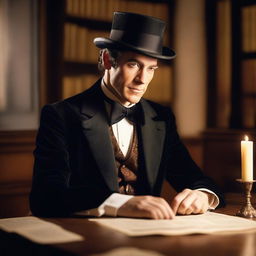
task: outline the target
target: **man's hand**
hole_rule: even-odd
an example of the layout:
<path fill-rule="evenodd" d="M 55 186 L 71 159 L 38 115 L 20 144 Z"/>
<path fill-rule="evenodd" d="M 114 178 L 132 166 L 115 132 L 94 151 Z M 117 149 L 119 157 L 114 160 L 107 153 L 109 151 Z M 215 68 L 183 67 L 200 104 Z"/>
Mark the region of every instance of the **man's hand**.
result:
<path fill-rule="evenodd" d="M 175 214 L 180 214 L 185 215 L 194 214 L 205 213 L 209 208 L 210 195 L 206 192 L 201 191 L 197 190 L 185 189 L 182 192 L 177 194 L 174 198 L 171 204 L 172 209 Z"/>
<path fill-rule="evenodd" d="M 163 198 L 151 196 L 135 196 L 129 200 L 123 205 L 119 208 L 117 212 L 117 216 L 130 217 L 142 218 L 161 219 L 173 219 L 176 214 L 180 214 L 184 215 L 204 213 L 208 210 L 210 205 L 211 195 L 206 192 L 197 190 L 186 189 L 179 193 L 175 196 L 170 206 Z"/>
<path fill-rule="evenodd" d="M 175 214 L 169 205 L 163 198 L 151 196 L 134 196 L 134 197 L 127 201 L 124 205 L 119 208 L 117 212 L 117 216 L 130 217 L 144 218 L 159 219 L 173 219 L 175 216 Z"/>

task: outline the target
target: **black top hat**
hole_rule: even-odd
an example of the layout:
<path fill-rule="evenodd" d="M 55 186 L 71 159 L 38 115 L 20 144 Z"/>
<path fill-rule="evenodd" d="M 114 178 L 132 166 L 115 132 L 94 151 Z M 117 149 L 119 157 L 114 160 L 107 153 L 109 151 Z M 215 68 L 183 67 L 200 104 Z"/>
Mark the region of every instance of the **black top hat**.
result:
<path fill-rule="evenodd" d="M 173 59 L 176 55 L 174 51 L 162 45 L 163 34 L 165 29 L 165 24 L 162 20 L 152 17 L 139 14 L 123 12 L 114 12 L 112 27 L 110 35 L 110 38 L 106 38 L 98 37 L 94 39 L 95 45 L 100 48 L 106 48 L 113 49 L 128 50 L 135 51 L 144 55 L 159 59 L 166 60 Z"/>

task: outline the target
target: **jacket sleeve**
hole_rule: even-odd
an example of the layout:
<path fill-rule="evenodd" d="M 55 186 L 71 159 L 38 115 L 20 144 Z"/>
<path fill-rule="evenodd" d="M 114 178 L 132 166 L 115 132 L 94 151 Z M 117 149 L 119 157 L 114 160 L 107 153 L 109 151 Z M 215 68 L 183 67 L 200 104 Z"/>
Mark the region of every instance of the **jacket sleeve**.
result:
<path fill-rule="evenodd" d="M 71 170 L 69 161 L 68 140 L 68 127 L 67 123 L 69 120 L 57 109 L 55 105 L 46 105 L 42 110 L 41 114 L 40 125 L 36 140 L 36 147 L 34 151 L 34 169 L 32 187 L 30 194 L 30 207 L 33 214 L 41 216 L 61 216 L 70 214 L 74 212 L 94 208 L 101 204 L 112 192 L 107 189 L 107 187 L 101 186 L 100 188 L 94 185 L 86 186 L 71 186 L 69 181 L 71 174 Z"/>
<path fill-rule="evenodd" d="M 224 206 L 225 202 L 223 194 L 218 186 L 211 177 L 207 176 L 203 172 L 192 159 L 187 149 L 180 138 L 177 131 L 175 120 L 175 118 L 172 112 L 169 112 L 168 116 L 169 116 L 168 120 L 167 129 L 168 132 L 166 145 L 168 153 L 166 157 L 167 161 L 166 178 L 171 185 L 179 192 L 186 188 L 195 189 L 205 188 L 210 190 L 214 192 L 219 198 L 220 202 L 219 206 Z"/>

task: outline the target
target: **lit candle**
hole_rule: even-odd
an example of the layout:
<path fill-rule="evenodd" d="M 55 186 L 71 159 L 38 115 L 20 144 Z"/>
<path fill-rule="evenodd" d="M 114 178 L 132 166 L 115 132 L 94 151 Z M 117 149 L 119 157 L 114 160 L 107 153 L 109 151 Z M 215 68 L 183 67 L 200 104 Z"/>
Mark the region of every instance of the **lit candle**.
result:
<path fill-rule="evenodd" d="M 242 176 L 242 181 L 252 181 L 253 179 L 253 142 L 249 140 L 248 136 L 245 136 L 245 140 L 243 141 L 241 141 L 241 158 Z"/>

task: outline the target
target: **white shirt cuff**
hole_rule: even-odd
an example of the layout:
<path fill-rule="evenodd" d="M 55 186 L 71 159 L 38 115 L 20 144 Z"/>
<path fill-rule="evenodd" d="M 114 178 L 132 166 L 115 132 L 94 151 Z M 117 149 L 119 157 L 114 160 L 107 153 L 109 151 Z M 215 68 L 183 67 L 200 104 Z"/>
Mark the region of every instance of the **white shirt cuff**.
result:
<path fill-rule="evenodd" d="M 128 195 L 126 195 L 117 193 L 113 193 L 98 207 L 96 208 L 84 211 L 76 212 L 76 215 L 90 216 L 94 216 L 99 217 L 103 215 L 110 216 L 114 217 L 117 216 L 117 212 L 120 207 L 125 204 L 128 200 L 132 198 L 134 196 Z"/>
<path fill-rule="evenodd" d="M 210 199 L 210 203 L 209 210 L 214 210 L 219 204 L 219 199 L 217 195 L 212 191 L 208 189 L 204 188 L 200 188 L 196 190 L 207 192 L 211 194 L 212 196 L 211 201 Z"/>

